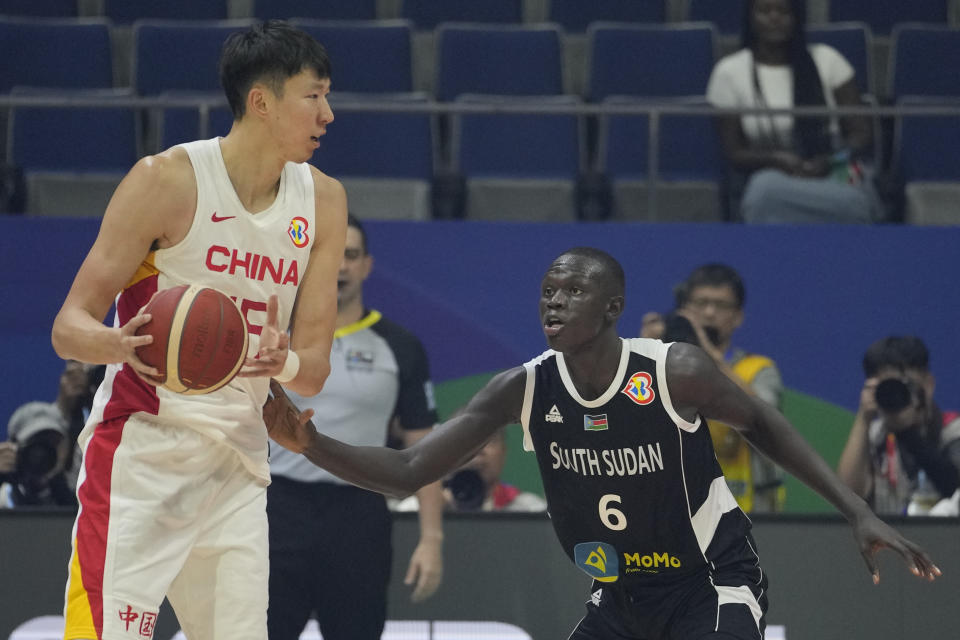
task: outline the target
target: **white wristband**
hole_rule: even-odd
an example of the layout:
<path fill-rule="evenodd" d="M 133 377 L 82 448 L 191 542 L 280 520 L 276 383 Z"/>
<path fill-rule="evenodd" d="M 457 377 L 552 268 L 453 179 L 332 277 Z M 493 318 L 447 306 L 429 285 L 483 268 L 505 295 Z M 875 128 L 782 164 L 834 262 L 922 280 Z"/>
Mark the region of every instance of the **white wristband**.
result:
<path fill-rule="evenodd" d="M 274 377 L 279 383 L 286 383 L 295 378 L 299 371 L 300 367 L 300 361 L 299 357 L 295 351 L 289 349 L 285 363 L 281 372 Z"/>

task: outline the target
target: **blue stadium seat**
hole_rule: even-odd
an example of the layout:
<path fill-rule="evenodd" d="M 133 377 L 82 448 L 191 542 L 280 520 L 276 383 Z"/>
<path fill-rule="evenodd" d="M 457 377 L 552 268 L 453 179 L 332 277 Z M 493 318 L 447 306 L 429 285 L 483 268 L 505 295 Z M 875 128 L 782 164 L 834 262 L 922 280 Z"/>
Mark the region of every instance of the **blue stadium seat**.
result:
<path fill-rule="evenodd" d="M 664 0 L 550 0 L 549 20 L 559 24 L 568 32 L 583 33 L 590 23 L 601 21 L 640 23 L 663 23 L 666 19 L 666 8 Z"/>
<path fill-rule="evenodd" d="M 372 20 L 377 18 L 377 0 L 254 0 L 253 16 L 261 20 L 298 18 L 332 20 Z"/>
<path fill-rule="evenodd" d="M 8 161 L 28 171 L 127 171 L 138 159 L 136 112 L 132 107 L 65 107 L 12 107 L 8 126 Z M 16 87 L 12 93 L 25 96 L 90 97 L 106 98 L 130 96 L 130 92 L 123 90 L 75 90 L 26 88 Z"/>
<path fill-rule="evenodd" d="M 139 95 L 150 96 L 171 90 L 212 91 L 219 90 L 218 63 L 222 45 L 229 34 L 246 28 L 254 23 L 251 19 L 207 22 L 166 21 L 137 21 L 133 27 L 134 49 L 133 62 L 133 85 Z"/>
<path fill-rule="evenodd" d="M 652 179 L 649 157 L 650 119 L 645 115 L 604 115 L 600 122 L 597 169 L 610 178 L 614 199 L 613 218 L 655 221 L 719 221 L 721 217 L 720 190 L 723 162 L 713 116 L 661 114 L 658 129 L 656 181 Z M 650 99 L 629 96 L 609 96 L 602 101 L 604 105 L 625 105 L 664 104 L 664 98 Z M 704 107 L 708 104 L 703 96 L 667 100 L 680 104 Z M 649 198 L 652 190 L 656 191 L 657 205 L 651 210 Z"/>
<path fill-rule="evenodd" d="M 418 30 L 432 30 L 443 22 L 465 22 L 519 24 L 522 20 L 522 0 L 402 0 L 400 15 L 403 18 L 411 20 Z"/>
<path fill-rule="evenodd" d="M 722 35 L 740 35 L 745 7 L 745 0 L 688 0 L 687 20 L 693 22 L 712 22 Z"/>
<path fill-rule="evenodd" d="M 528 114 L 494 113 L 456 115 L 453 119 L 452 134 L 452 168 L 465 177 L 467 188 L 467 218 L 479 219 L 550 220 L 558 221 L 575 219 L 573 189 L 584 163 L 584 133 L 581 118 L 575 115 L 535 113 Z M 574 106 L 579 103 L 579 97 L 567 95 L 538 97 L 488 96 L 464 94 L 457 101 L 492 105 L 521 104 Z"/>
<path fill-rule="evenodd" d="M 715 181 L 720 180 L 723 166 L 713 116 L 677 115 L 663 114 L 660 120 L 658 162 L 658 179 L 669 181 Z M 601 118 L 599 149 L 600 169 L 614 179 L 646 180 L 649 176 L 648 142 L 649 138 L 649 118 L 645 115 L 609 115 Z M 624 96 L 609 96 L 602 103 L 606 105 L 641 105 L 664 101 Z M 685 105 L 708 106 L 703 96 L 669 101 Z"/>
<path fill-rule="evenodd" d="M 438 100 L 449 101 L 462 94 L 521 95 L 557 95 L 563 93 L 563 83 L 560 30 L 555 26 L 543 25 L 534 27 L 502 26 L 483 27 L 451 24 L 437 28 L 437 71 L 436 92 Z"/>
<path fill-rule="evenodd" d="M 703 23 L 676 25 L 627 26 L 611 23 L 595 23 L 587 31 L 590 62 L 588 72 L 588 96 L 591 101 L 601 101 L 609 95 L 623 95 L 655 97 L 703 96 L 716 58 L 716 31 L 713 26 Z"/>
<path fill-rule="evenodd" d="M 2 18 L 0 22 L 0 59 L 4 60 L 0 68 L 0 93 L 9 92 L 13 86 L 30 86 L 76 88 L 110 88 L 113 83 L 109 23 L 102 19 L 81 19 L 59 20 Z"/>
<path fill-rule="evenodd" d="M 809 43 L 820 43 L 829 45 L 840 52 L 854 68 L 858 87 L 862 93 L 875 95 L 875 79 L 873 74 L 871 52 L 873 48 L 873 38 L 869 28 L 864 22 L 851 22 L 849 23 L 824 24 L 807 27 L 807 39 Z"/>
<path fill-rule="evenodd" d="M 898 118 L 895 139 L 894 159 L 905 182 L 922 181 L 960 181 L 960 115 L 952 116 L 903 116 Z M 960 108 L 960 97 L 949 98 L 922 96 L 903 96 L 896 104 L 907 106 L 944 106 Z"/>
<path fill-rule="evenodd" d="M 225 20 L 228 16 L 228 0 L 103 0 L 103 14 L 117 24 L 130 24 L 138 20 Z"/>
<path fill-rule="evenodd" d="M 23 170 L 26 195 L 25 212 L 34 215 L 75 216 L 101 216 L 117 185 L 139 157 L 137 110 L 129 107 L 64 107 L 18 107 L 11 109 L 8 123 L 7 161 Z M 54 96 L 58 99 L 86 96 L 108 99 L 132 95 L 126 90 L 75 90 L 32 88 L 15 88 L 13 94 L 37 96 Z"/>
<path fill-rule="evenodd" d="M 960 223 L 960 137 L 960 98 L 904 96 L 896 104 L 906 106 L 945 106 L 954 110 L 956 115 L 932 116 L 903 116 L 897 119 L 894 141 L 894 163 L 904 181 L 905 208 L 904 217 L 906 223 L 926 225 L 955 225 Z"/>
<path fill-rule="evenodd" d="M 197 108 L 187 107 L 170 107 L 163 109 L 161 114 L 156 118 L 159 128 L 154 137 L 159 141 L 157 151 L 163 150 L 175 145 L 194 140 L 227 135 L 233 123 L 233 116 L 228 106 L 214 107 L 208 112 L 205 132 L 201 130 L 200 122 L 201 118 L 200 112 Z M 167 91 L 159 95 L 163 98 L 196 97 L 223 100 L 222 92 Z"/>
<path fill-rule="evenodd" d="M 877 36 L 888 36 L 896 24 L 908 22 L 918 22 L 946 24 L 948 16 L 948 0 L 829 0 L 829 22 L 865 21 Z"/>
<path fill-rule="evenodd" d="M 453 140 L 453 155 L 457 169 L 468 177 L 558 178 L 572 179 L 581 168 L 580 124 L 576 115 L 528 114 L 501 114 L 465 114 L 454 117 Z M 518 103 L 575 105 L 579 100 L 574 96 L 556 96 L 544 98 L 503 98 L 466 94 L 457 101 L 479 104 Z"/>
<path fill-rule="evenodd" d="M 411 49 L 412 27 L 406 20 L 358 21 L 353 22 L 294 20 L 293 24 L 305 30 L 325 46 L 332 60 L 333 70 L 332 86 L 335 92 L 410 92 L 412 88 L 412 62 Z"/>
<path fill-rule="evenodd" d="M 0 0 L 0 16 L 13 16 L 54 18 L 61 17 L 76 17 L 78 13 L 78 0 Z"/>
<path fill-rule="evenodd" d="M 346 189 L 352 212 L 364 219 L 428 219 L 431 213 L 430 189 L 434 171 L 434 118 L 428 113 L 349 110 L 349 102 L 385 101 L 415 105 L 427 104 L 427 97 L 425 93 L 391 94 L 377 96 L 334 92 L 330 98 L 336 119 L 329 126 L 312 161 L 320 170 L 340 180 Z"/>
<path fill-rule="evenodd" d="M 338 103 L 377 100 L 415 104 L 426 104 L 427 98 L 423 93 L 393 94 L 385 96 L 371 96 L 364 94 L 338 93 L 331 94 L 331 106 L 334 111 L 335 121 L 328 126 L 326 135 L 321 138 L 321 147 L 315 154 L 313 162 L 321 170 L 334 176 L 357 176 L 386 178 L 430 179 L 433 174 L 433 128 L 430 114 L 424 113 L 410 113 L 381 111 L 353 111 L 338 108 Z"/>
<path fill-rule="evenodd" d="M 903 25 L 895 29 L 892 36 L 890 93 L 894 101 L 905 95 L 946 96 L 960 97 L 960 75 L 954 72 L 954 66 L 960 58 L 960 29 L 919 25 Z"/>

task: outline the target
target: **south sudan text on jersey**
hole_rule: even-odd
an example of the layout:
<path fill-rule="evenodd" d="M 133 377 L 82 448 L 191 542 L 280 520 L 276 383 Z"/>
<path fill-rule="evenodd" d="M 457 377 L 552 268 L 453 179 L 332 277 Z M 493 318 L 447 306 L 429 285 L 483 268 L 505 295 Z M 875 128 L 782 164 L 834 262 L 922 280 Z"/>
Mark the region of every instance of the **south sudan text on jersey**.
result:
<path fill-rule="evenodd" d="M 562 468 L 587 476 L 632 476 L 664 470 L 663 458 L 659 442 L 627 448 L 610 449 L 572 448 L 561 447 L 555 441 L 550 443 L 549 450 L 553 460 L 552 468 L 556 470 Z"/>

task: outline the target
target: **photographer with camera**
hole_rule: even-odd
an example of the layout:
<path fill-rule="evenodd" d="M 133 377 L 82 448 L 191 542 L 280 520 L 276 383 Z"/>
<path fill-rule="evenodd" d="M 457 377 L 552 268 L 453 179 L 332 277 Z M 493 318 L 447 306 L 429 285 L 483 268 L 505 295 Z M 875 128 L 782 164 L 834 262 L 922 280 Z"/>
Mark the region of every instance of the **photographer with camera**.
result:
<path fill-rule="evenodd" d="M 733 345 L 733 335 L 744 321 L 745 286 L 738 272 L 728 265 L 720 263 L 709 263 L 698 267 L 682 282 L 674 287 L 675 310 L 668 314 L 647 313 L 643 318 L 641 337 L 661 339 L 665 342 L 685 342 L 699 346 L 709 355 L 719 369 L 746 393 L 779 410 L 783 391 L 782 378 L 774 361 L 768 357 L 748 352 Z M 780 469 L 764 457 L 757 454 L 733 428 L 717 421 L 709 421 L 708 425 L 718 460 L 723 470 L 728 486 L 742 509 L 747 512 L 777 512 L 783 510 L 786 494 Z"/>
<path fill-rule="evenodd" d="M 960 485 L 960 416 L 955 412 L 943 412 L 933 399 L 935 380 L 929 368 L 929 352 L 924 343 L 915 336 L 890 336 L 873 343 L 864 354 L 863 367 L 866 379 L 861 391 L 859 407 L 838 466 L 838 475 L 879 514 L 924 515 L 939 499 L 951 497 Z"/>
<path fill-rule="evenodd" d="M 68 427 L 56 405 L 42 402 L 30 402 L 19 407 L 12 415 L 8 424 L 8 441 L 0 443 L 0 508 L 11 508 L 27 506 L 77 506 L 76 498 L 64 475 L 64 466 L 69 452 Z"/>
<path fill-rule="evenodd" d="M 443 484 L 446 510 L 462 512 L 467 511 L 497 511 L 530 512 L 545 511 L 547 507 L 545 499 L 537 494 L 521 490 L 509 484 L 502 482 L 500 478 L 506 461 L 507 447 L 505 429 L 500 429 L 487 442 L 467 463 L 444 479 Z M 420 505 L 416 495 L 411 495 L 397 504 L 393 509 L 397 511 L 416 511 Z"/>

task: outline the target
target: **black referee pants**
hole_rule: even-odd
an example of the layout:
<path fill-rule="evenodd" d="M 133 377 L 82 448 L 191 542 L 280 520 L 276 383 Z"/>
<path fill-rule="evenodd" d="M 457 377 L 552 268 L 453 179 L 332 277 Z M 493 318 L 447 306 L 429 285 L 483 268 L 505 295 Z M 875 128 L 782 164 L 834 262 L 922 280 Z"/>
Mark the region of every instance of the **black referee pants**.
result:
<path fill-rule="evenodd" d="M 383 495 L 354 487 L 325 483 L 303 483 L 275 475 L 268 491 L 267 511 L 269 522 L 270 564 L 268 626 L 270 640 L 297 640 L 312 613 L 317 618 L 324 640 L 380 640 L 386 617 L 386 595 L 392 559 L 391 533 L 392 521 Z"/>

